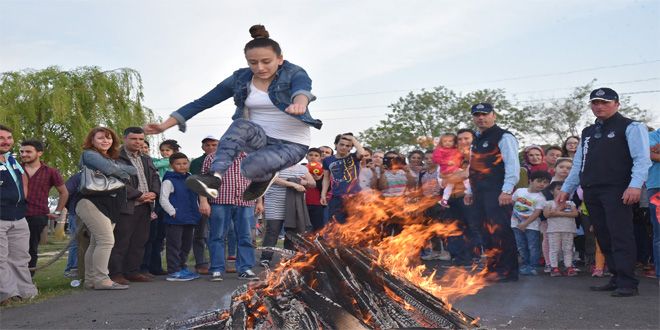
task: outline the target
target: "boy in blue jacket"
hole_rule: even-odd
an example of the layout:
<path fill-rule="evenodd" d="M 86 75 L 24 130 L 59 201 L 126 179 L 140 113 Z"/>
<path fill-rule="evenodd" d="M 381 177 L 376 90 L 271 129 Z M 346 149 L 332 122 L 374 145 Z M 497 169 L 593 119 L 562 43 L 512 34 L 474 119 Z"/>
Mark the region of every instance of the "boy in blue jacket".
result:
<path fill-rule="evenodd" d="M 189 253 L 192 247 L 193 235 L 193 230 L 200 220 L 201 216 L 198 203 L 198 195 L 186 187 L 185 180 L 190 176 L 188 172 L 190 164 L 189 160 L 185 154 L 178 152 L 169 157 L 170 166 L 174 171 L 167 171 L 164 175 L 161 187 L 160 203 L 164 211 L 163 221 L 167 226 L 166 233 L 166 255 L 168 276 L 166 281 L 187 281 L 199 278 L 199 275 L 188 270 L 186 263 Z"/>

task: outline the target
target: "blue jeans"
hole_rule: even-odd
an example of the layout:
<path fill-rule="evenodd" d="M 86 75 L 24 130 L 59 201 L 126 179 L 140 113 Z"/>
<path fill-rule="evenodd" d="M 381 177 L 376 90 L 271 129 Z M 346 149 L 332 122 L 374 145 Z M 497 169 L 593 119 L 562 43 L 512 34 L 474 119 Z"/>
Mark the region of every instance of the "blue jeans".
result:
<path fill-rule="evenodd" d="M 513 228 L 515 238 L 518 252 L 522 259 L 521 269 L 527 269 L 529 270 L 535 268 L 538 263 L 540 256 L 540 231 L 536 230 L 527 229 L 523 231 L 517 228 Z"/>
<path fill-rule="evenodd" d="M 268 137 L 262 127 L 255 123 L 244 119 L 235 119 L 221 138 L 216 152 L 216 156 L 211 166 L 211 172 L 219 173 L 223 175 L 232 164 L 241 151 L 249 153 L 241 163 L 241 175 L 252 181 L 261 182 L 270 180 L 272 174 L 296 164 L 306 156 L 308 146 L 274 138 Z"/>
<path fill-rule="evenodd" d="M 653 257 L 655 269 L 656 277 L 660 278 L 660 223 L 658 223 L 658 219 L 656 214 L 657 210 L 657 206 L 653 204 L 649 203 L 649 207 L 650 219 L 652 224 L 653 230 L 653 241 L 652 245 Z M 648 194 L 649 200 L 654 195 L 659 192 L 660 192 L 660 188 L 653 188 L 648 190 Z"/>
<path fill-rule="evenodd" d="M 234 231 L 237 238 L 238 244 L 236 264 L 236 269 L 239 274 L 246 271 L 254 266 L 255 260 L 255 250 L 253 245 L 250 231 L 254 216 L 254 207 L 246 207 L 224 204 L 211 204 L 211 214 L 209 218 L 209 251 L 211 262 L 209 272 L 225 272 L 225 245 L 227 233 L 229 229 L 229 223 L 232 222 L 234 226 Z"/>
<path fill-rule="evenodd" d="M 68 230 L 69 228 L 69 233 L 71 241 L 69 247 L 68 253 L 67 264 L 65 270 L 65 272 L 73 269 L 77 269 L 77 262 L 78 244 L 76 238 L 76 232 L 77 228 L 76 223 L 76 215 L 73 213 L 69 213 L 67 216 L 67 221 L 69 225 Z"/>
<path fill-rule="evenodd" d="M 227 255 L 230 256 L 236 256 L 237 248 L 237 240 L 234 227 L 233 222 L 230 221 L 228 224 L 229 228 L 227 230 L 227 250 L 228 248 Z"/>
<path fill-rule="evenodd" d="M 328 202 L 328 207 L 327 207 L 329 215 L 329 220 L 335 219 L 338 223 L 343 224 L 346 222 L 347 214 L 344 208 L 343 196 L 333 196 Z"/>

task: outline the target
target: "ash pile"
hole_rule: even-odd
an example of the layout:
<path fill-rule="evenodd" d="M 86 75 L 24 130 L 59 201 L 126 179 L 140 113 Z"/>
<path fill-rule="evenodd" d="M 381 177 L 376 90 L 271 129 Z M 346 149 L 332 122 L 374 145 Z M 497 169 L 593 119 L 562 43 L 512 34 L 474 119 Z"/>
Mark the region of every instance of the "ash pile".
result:
<path fill-rule="evenodd" d="M 374 251 L 367 247 L 351 246 L 337 246 L 319 236 L 305 237 L 295 234 L 290 237 L 297 250 L 286 258 L 262 281 L 252 282 L 237 289 L 232 296 L 230 309 L 209 312 L 190 319 L 168 323 L 165 329 L 377 329 L 400 328 L 438 328 L 451 329 L 478 328 L 477 319 L 465 314 L 406 279 L 394 275 L 379 265 Z"/>

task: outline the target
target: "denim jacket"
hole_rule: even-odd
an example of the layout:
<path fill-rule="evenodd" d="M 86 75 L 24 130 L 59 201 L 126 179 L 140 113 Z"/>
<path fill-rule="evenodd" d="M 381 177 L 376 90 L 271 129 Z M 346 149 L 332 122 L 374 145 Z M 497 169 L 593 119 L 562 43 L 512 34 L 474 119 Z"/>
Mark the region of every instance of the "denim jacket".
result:
<path fill-rule="evenodd" d="M 80 165 L 84 165 L 92 169 L 97 170 L 107 175 L 114 176 L 123 180 L 129 179 L 131 175 L 137 175 L 137 169 L 134 167 L 120 163 L 115 160 L 109 159 L 94 150 L 88 149 L 83 151 L 80 162 Z"/>
<path fill-rule="evenodd" d="M 200 98 L 185 105 L 170 115 L 177 120 L 180 131 L 185 132 L 186 128 L 185 122 L 203 110 L 210 108 L 233 96 L 236 109 L 232 119 L 244 118 L 245 106 L 245 101 L 249 93 L 249 88 L 253 73 L 249 68 L 243 68 L 236 71 L 210 91 Z M 283 111 L 291 104 L 296 96 L 301 94 L 306 96 L 310 102 L 317 98 L 311 93 L 311 80 L 304 69 L 285 60 L 278 69 L 268 89 L 268 93 L 271 101 L 277 108 Z M 303 115 L 290 115 L 303 122 L 318 129 L 322 127 L 322 122 L 311 117 L 308 108 Z"/>

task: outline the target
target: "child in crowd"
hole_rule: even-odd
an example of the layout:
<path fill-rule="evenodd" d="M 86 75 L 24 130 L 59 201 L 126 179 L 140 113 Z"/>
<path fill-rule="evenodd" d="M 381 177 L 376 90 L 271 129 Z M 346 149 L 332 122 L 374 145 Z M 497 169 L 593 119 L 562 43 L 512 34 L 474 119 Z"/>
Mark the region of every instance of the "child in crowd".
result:
<path fill-rule="evenodd" d="M 551 277 L 563 276 L 558 266 L 558 260 L 560 249 L 563 255 L 563 260 L 567 276 L 576 276 L 577 272 L 573 265 L 573 239 L 576 233 L 575 217 L 579 216 L 576 206 L 572 201 L 568 201 L 565 208 L 559 210 L 553 199 L 546 202 L 543 213 L 547 220 L 547 233 L 550 250 L 550 264 L 552 268 Z M 549 189 L 552 193 L 556 197 L 560 192 L 563 181 L 555 181 L 550 184 Z"/>
<path fill-rule="evenodd" d="M 572 167 L 572 159 L 568 158 L 560 158 L 555 159 L 553 171 L 554 175 L 551 180 L 551 183 L 557 181 L 564 181 L 567 177 Z M 550 250 L 548 241 L 547 230 L 548 224 L 544 216 L 542 216 L 539 228 L 542 235 L 542 251 L 545 264 L 544 273 L 549 273 L 553 270 L 550 264 Z M 543 194 L 547 201 L 553 200 L 553 196 L 552 192 L 547 188 L 543 190 Z"/>
<path fill-rule="evenodd" d="M 520 188 L 515 191 L 512 197 L 514 204 L 511 220 L 511 226 L 513 229 L 519 254 L 522 258 L 519 271 L 519 275 L 537 275 L 535 267 L 538 263 L 540 256 L 540 244 L 539 217 L 543 210 L 546 200 L 541 191 L 547 186 L 551 179 L 550 174 L 544 171 L 537 171 L 530 174 L 530 183 L 528 188 Z"/>
<path fill-rule="evenodd" d="M 463 155 L 459 150 L 457 144 L 457 137 L 455 134 L 447 133 L 441 136 L 438 144 L 433 153 L 433 160 L 438 166 L 438 175 L 437 179 L 440 187 L 444 187 L 442 198 L 438 203 L 444 207 L 449 207 L 448 201 L 454 189 L 454 183 L 447 179 L 453 174 L 460 170 L 463 159 Z M 463 181 L 466 191 L 470 191 L 469 181 L 467 179 Z"/>
<path fill-rule="evenodd" d="M 306 158 L 308 162 L 307 167 L 310 173 L 314 179 L 316 184 L 315 186 L 306 188 L 306 192 L 305 195 L 309 216 L 313 231 L 317 231 L 323 228 L 325 224 L 324 219 L 324 207 L 320 201 L 323 176 L 322 155 L 322 151 L 317 148 L 310 148 L 307 153 Z"/>
<path fill-rule="evenodd" d="M 159 175 L 162 180 L 165 173 L 169 170 L 171 170 L 169 158 L 173 153 L 179 152 L 180 148 L 176 140 L 169 139 L 162 142 L 159 146 L 160 153 L 162 158 L 152 158 L 154 165 L 158 169 Z"/>
<path fill-rule="evenodd" d="M 170 155 L 169 162 L 173 170 L 165 173 L 161 189 L 160 203 L 164 211 L 163 222 L 167 224 L 166 237 L 166 248 L 167 270 L 169 274 L 166 281 L 187 281 L 199 278 L 199 275 L 188 270 L 186 263 L 193 241 L 193 230 L 200 220 L 201 216 L 199 210 L 198 195 L 185 186 L 185 180 L 190 176 L 188 172 L 190 163 L 186 155 L 178 152 Z"/>

